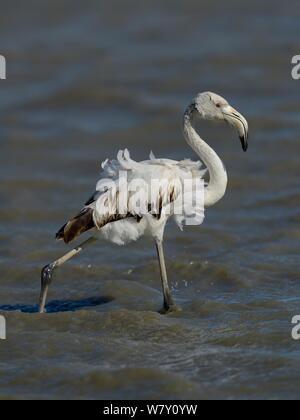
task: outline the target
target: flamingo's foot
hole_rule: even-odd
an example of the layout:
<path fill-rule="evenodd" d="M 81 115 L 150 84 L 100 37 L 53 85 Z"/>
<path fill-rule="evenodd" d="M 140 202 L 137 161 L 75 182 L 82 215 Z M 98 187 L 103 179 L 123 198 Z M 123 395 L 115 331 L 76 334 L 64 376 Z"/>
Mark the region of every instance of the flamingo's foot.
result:
<path fill-rule="evenodd" d="M 52 280 L 52 276 L 54 268 L 55 268 L 55 263 L 54 265 L 53 263 L 46 266 L 42 269 L 41 276 L 41 290 L 39 302 L 39 313 L 44 313 L 45 309 L 46 302 L 48 290 Z"/>
<path fill-rule="evenodd" d="M 169 305 L 165 305 L 159 312 L 160 314 L 165 315 L 172 313 L 181 312 L 182 312 L 182 308 L 179 306 L 175 304 L 171 304 Z"/>

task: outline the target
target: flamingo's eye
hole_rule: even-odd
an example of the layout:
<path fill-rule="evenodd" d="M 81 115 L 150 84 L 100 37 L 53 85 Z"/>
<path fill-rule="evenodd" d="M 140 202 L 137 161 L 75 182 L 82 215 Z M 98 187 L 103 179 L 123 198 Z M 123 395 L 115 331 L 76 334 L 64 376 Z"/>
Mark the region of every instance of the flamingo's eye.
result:
<path fill-rule="evenodd" d="M 221 104 L 220 103 L 216 103 L 216 107 L 219 108 L 221 108 Z"/>

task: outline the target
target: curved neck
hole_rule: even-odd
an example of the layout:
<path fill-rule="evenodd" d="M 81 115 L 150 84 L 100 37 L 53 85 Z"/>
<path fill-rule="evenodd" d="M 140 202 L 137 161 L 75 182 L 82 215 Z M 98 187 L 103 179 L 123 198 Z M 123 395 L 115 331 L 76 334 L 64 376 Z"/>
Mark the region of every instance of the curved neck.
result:
<path fill-rule="evenodd" d="M 224 196 L 226 189 L 228 180 L 226 170 L 223 163 L 214 150 L 203 140 L 201 138 L 196 131 L 193 125 L 193 116 L 195 112 L 195 107 L 191 105 L 184 114 L 183 129 L 184 135 L 187 142 L 190 146 L 200 158 L 207 168 L 209 172 L 210 178 L 209 184 L 205 189 L 204 202 L 205 208 L 213 205 L 217 202 Z"/>

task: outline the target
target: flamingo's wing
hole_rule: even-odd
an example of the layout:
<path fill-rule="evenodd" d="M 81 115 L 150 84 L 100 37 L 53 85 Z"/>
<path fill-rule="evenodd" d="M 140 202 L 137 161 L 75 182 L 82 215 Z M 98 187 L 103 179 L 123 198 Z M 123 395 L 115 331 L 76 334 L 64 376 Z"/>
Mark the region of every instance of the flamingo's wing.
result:
<path fill-rule="evenodd" d="M 147 214 L 158 220 L 161 218 L 162 213 L 170 215 L 174 214 L 175 220 L 180 227 L 190 216 L 191 210 L 189 206 L 184 208 L 181 214 L 175 216 L 174 209 L 170 210 L 171 205 L 176 206 L 176 201 L 184 198 L 188 202 L 192 202 L 192 192 L 188 191 L 183 194 L 182 185 L 184 180 L 188 178 L 195 179 L 202 178 L 205 171 L 201 170 L 201 163 L 187 160 L 179 162 L 166 159 L 156 159 L 152 153 L 150 161 L 138 162 L 131 159 L 128 150 L 118 152 L 116 160 L 102 162 L 102 174 L 95 191 L 78 215 L 70 219 L 56 234 L 56 239 L 63 239 L 67 244 L 84 232 L 94 228 L 100 229 L 110 223 L 129 218 L 135 218 L 137 223 Z M 137 205 L 135 192 L 128 191 L 129 182 L 139 180 L 139 205 Z M 120 197 L 123 191 L 125 187 L 126 198 L 124 207 L 120 208 Z M 149 194 L 149 187 L 156 178 L 159 182 L 156 189 Z M 122 185 L 122 171 L 126 176 L 126 183 Z"/>

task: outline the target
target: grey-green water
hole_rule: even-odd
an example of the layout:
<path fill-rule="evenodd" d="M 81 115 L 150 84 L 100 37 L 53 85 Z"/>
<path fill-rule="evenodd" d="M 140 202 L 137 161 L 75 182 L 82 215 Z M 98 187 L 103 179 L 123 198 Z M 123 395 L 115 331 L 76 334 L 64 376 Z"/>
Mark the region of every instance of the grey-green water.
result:
<path fill-rule="evenodd" d="M 0 80 L 0 165 L 1 187 L 0 218 L 0 311 L 7 319 L 7 341 L 0 341 L 0 398 L 116 398 L 120 399 L 161 398 L 242 398 L 300 398 L 300 343 L 291 339 L 291 318 L 300 313 L 299 250 L 299 175 L 300 83 L 291 79 L 291 57 L 300 52 L 299 32 L 300 2 L 258 1 L 160 1 L 114 0 L 109 2 L 95 1 L 9 2 L 1 5 L 0 26 L 1 35 L 0 52 L 7 57 L 7 81 Z M 201 133 L 225 161 L 229 176 L 227 196 L 217 205 L 207 211 L 205 223 L 199 228 L 188 228 L 182 233 L 172 224 L 167 230 L 166 255 L 173 295 L 184 311 L 164 317 L 157 312 L 161 305 L 160 279 L 153 244 L 144 240 L 123 249 L 102 242 L 71 262 L 56 273 L 49 297 L 48 315 L 36 314 L 40 268 L 69 249 L 52 239 L 56 229 L 79 208 L 92 191 L 100 170 L 100 162 L 107 157 L 114 157 L 120 148 L 128 147 L 135 159 L 145 158 L 152 149 L 157 156 L 174 158 L 195 157 L 184 142 L 181 132 L 181 113 L 196 92 L 211 90 L 223 95 L 248 118 L 251 132 L 249 153 L 244 154 L 234 133 L 227 127 L 199 127 Z"/>

